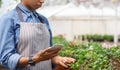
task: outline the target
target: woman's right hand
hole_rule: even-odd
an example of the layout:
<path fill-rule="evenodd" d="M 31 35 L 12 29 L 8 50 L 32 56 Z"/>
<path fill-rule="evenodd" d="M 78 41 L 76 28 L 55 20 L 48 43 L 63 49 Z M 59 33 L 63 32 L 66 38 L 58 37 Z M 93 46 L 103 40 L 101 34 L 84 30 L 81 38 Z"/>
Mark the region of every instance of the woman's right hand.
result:
<path fill-rule="evenodd" d="M 53 57 L 58 55 L 58 51 L 56 51 L 48 52 L 50 51 L 50 47 L 48 48 L 40 51 L 35 55 L 34 55 L 32 59 L 35 63 L 39 63 L 41 61 L 47 60 L 52 58 Z"/>

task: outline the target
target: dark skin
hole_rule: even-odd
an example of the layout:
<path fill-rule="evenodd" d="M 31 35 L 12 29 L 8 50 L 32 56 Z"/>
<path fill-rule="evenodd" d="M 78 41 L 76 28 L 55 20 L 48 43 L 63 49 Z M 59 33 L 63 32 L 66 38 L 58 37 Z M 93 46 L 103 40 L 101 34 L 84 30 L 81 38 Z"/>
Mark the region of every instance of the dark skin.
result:
<path fill-rule="evenodd" d="M 32 59 L 36 64 L 40 62 L 40 61 L 44 61 L 50 59 L 52 60 L 52 63 L 59 65 L 66 68 L 68 67 L 67 64 L 75 62 L 75 59 L 67 57 L 64 57 L 58 56 L 59 49 L 58 51 L 55 51 L 49 52 L 50 48 L 51 47 L 47 48 L 41 51 L 37 51 L 39 52 L 35 54 Z M 45 1 L 43 0 L 21 0 L 21 4 L 27 8 L 31 11 L 34 11 L 42 6 L 42 3 Z M 19 67 L 23 67 L 28 65 L 28 63 L 29 57 L 21 57 L 18 62 L 17 66 Z"/>
<path fill-rule="evenodd" d="M 28 8 L 29 10 L 33 11 L 41 7 L 44 2 L 44 0 L 21 0 L 21 4 Z"/>

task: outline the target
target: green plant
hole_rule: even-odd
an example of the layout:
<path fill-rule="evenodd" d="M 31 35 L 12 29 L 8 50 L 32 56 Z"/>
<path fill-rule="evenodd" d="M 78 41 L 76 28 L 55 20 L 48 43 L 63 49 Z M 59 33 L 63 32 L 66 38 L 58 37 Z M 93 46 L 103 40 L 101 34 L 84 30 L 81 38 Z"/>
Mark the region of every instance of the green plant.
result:
<path fill-rule="evenodd" d="M 66 56 L 71 57 L 76 59 L 76 62 L 72 64 L 69 64 L 69 66 L 70 66 L 72 70 L 119 70 L 120 68 L 120 47 L 116 47 L 106 48 L 102 47 L 102 44 L 95 42 L 87 42 L 89 43 L 81 42 L 76 42 L 73 41 L 69 42 L 62 43 L 64 44 L 68 43 L 68 45 L 64 47 L 63 48 L 60 52 L 59 55 L 64 56 Z"/>
<path fill-rule="evenodd" d="M 93 34 L 93 41 L 103 41 L 104 40 L 103 35 L 99 35 L 95 34 L 94 36 Z"/>
<path fill-rule="evenodd" d="M 107 56 L 103 54 L 106 52 L 102 50 L 104 49 L 100 47 L 102 46 L 96 43 L 89 43 L 85 45 L 85 44 L 78 45 L 80 46 L 78 47 L 73 46 L 69 48 L 65 47 L 66 50 L 63 51 L 63 49 L 60 53 L 61 56 L 66 56 L 75 58 L 77 61 L 73 64 L 70 65 L 72 69 L 73 70 L 80 70 L 78 69 L 83 70 L 100 70 L 98 69 L 105 70 L 103 69 L 111 70 L 109 69 L 110 67 L 109 62 Z"/>
<path fill-rule="evenodd" d="M 1 8 L 2 1 L 3 0 L 0 0 L 0 6 Z"/>
<path fill-rule="evenodd" d="M 107 41 L 112 42 L 114 38 L 113 39 L 113 35 L 104 35 L 104 39 Z"/>
<path fill-rule="evenodd" d="M 114 37 L 112 36 L 114 35 L 97 35 L 99 34 L 90 35 L 86 34 L 88 35 L 80 35 L 82 36 L 82 40 L 86 40 L 91 41 L 100 42 L 104 41 L 113 42 Z"/>
<path fill-rule="evenodd" d="M 64 46 L 68 46 L 68 42 L 67 41 L 64 37 L 63 35 L 57 35 L 59 36 L 54 36 L 52 42 L 53 40 L 53 44 L 64 44 Z"/>

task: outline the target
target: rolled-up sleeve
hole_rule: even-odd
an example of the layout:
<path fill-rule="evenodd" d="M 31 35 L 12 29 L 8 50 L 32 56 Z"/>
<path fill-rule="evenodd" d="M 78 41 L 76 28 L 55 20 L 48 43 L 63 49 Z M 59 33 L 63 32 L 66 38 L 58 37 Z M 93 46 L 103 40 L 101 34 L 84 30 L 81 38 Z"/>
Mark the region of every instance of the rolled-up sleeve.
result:
<path fill-rule="evenodd" d="M 15 69 L 19 59 L 21 56 L 19 54 L 15 53 L 16 54 L 12 54 L 9 59 L 8 61 L 8 65 L 11 70 L 14 70 Z"/>
<path fill-rule="evenodd" d="M 12 17 L 14 16 L 4 15 L 5 16 L 1 18 L 0 21 L 0 62 L 3 66 L 7 67 L 11 70 L 15 70 L 16 67 L 19 59 L 20 59 L 21 55 L 17 53 L 15 43 L 15 39 L 14 26 L 13 28 L 14 24 L 13 26 L 14 22 L 14 20 L 10 17 Z"/>

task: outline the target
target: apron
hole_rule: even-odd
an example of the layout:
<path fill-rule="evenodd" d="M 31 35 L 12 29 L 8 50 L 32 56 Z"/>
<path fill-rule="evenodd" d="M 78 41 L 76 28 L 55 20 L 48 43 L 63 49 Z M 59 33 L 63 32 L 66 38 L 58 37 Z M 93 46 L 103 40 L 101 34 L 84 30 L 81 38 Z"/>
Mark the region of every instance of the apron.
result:
<path fill-rule="evenodd" d="M 45 24 L 43 23 L 29 23 L 23 22 L 23 20 L 24 22 L 23 17 L 21 13 L 21 11 L 18 6 L 16 9 L 19 16 L 21 22 L 20 23 L 20 30 L 19 41 L 17 46 L 17 50 L 19 54 L 20 53 L 22 56 L 26 57 L 30 57 L 33 56 L 38 52 L 41 50 L 42 50 L 49 47 L 50 45 L 50 37 L 49 32 Z M 22 67 L 18 68 L 17 66 L 16 70 L 52 70 L 52 68 L 51 59 L 44 61 L 42 61 L 38 63 L 34 66 L 27 65 L 26 67 L 20 68 Z"/>

